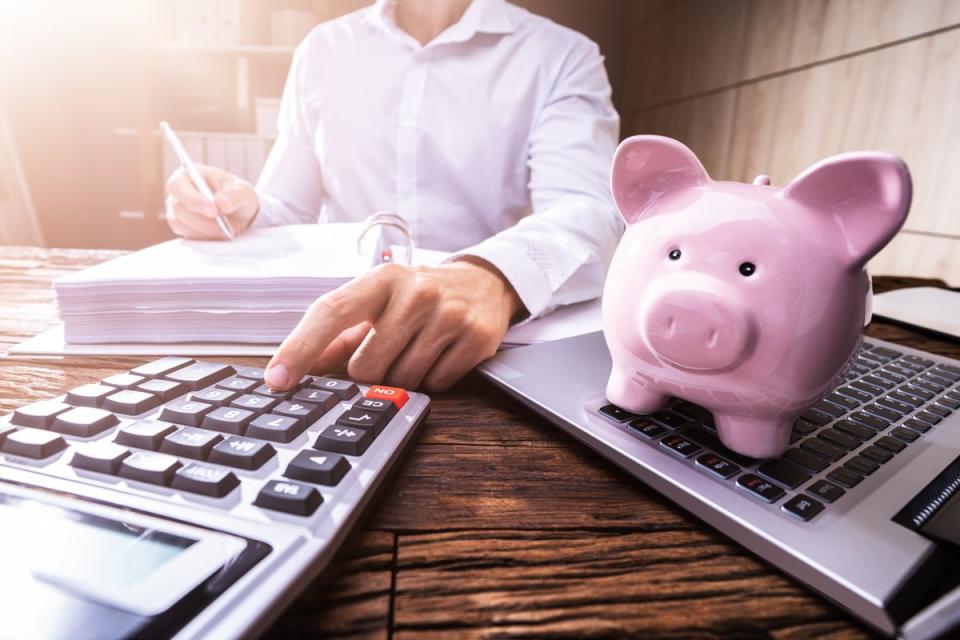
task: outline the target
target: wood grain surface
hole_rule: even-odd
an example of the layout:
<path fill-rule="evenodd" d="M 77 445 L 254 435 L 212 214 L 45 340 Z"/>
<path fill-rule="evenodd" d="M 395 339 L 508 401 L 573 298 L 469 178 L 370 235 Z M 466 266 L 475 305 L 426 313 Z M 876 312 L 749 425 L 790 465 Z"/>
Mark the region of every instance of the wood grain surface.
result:
<path fill-rule="evenodd" d="M 731 638 L 867 638 L 872 634 L 848 615 L 675 506 L 472 374 L 448 392 L 435 396 L 431 416 L 393 477 L 328 570 L 280 617 L 267 635 L 273 637 L 582 637 Z M 50 278 L 110 258 L 115 253 L 0 247 L 0 350 L 56 323 Z M 137 358 L 6 358 L 0 359 L 0 413 L 144 361 Z M 960 346 L 889 324 L 873 323 L 871 335 L 960 358 Z M 877 290 L 915 282 L 887 279 L 877 281 Z M 263 363 L 263 358 L 234 359 L 230 362 Z"/>

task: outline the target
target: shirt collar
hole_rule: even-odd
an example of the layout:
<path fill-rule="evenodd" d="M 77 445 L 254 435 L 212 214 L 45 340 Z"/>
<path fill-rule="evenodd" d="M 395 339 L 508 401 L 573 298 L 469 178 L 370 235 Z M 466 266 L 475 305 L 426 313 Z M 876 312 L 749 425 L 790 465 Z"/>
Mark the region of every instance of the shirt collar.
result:
<path fill-rule="evenodd" d="M 472 0 L 460 20 L 446 29 L 426 46 L 431 46 L 444 43 L 466 42 L 478 33 L 506 34 L 512 32 L 514 26 L 508 12 L 506 0 Z M 393 19 L 393 0 L 377 0 L 368 10 L 365 21 L 390 30 L 399 31 Z"/>

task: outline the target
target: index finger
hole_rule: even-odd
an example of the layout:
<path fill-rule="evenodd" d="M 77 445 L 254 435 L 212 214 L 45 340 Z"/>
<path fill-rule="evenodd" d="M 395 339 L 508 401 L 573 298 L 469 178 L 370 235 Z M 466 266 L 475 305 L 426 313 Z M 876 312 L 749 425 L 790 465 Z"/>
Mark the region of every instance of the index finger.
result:
<path fill-rule="evenodd" d="M 320 297 L 310 306 L 295 328 L 282 343 L 268 365 L 264 377 L 266 384 L 273 389 L 282 390 L 288 389 L 310 371 L 315 361 L 342 332 L 365 321 L 373 321 L 382 313 L 392 294 L 395 277 L 385 270 L 379 270 L 355 279 L 339 288 Z"/>
<path fill-rule="evenodd" d="M 189 210 L 198 213 L 212 217 L 220 215 L 214 202 L 207 199 L 196 187 L 183 169 L 178 169 L 167 182 L 167 191 L 177 201 Z"/>

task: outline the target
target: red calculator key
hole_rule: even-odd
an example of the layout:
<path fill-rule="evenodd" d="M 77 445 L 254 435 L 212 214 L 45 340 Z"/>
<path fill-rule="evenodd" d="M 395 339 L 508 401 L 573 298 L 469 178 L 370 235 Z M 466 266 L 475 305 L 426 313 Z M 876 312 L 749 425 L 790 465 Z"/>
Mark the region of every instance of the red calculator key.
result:
<path fill-rule="evenodd" d="M 401 409 L 408 400 L 408 395 L 406 391 L 402 389 L 393 387 L 381 386 L 373 386 L 366 392 L 365 397 L 370 398 L 382 399 L 391 401 L 396 405 L 397 409 Z"/>

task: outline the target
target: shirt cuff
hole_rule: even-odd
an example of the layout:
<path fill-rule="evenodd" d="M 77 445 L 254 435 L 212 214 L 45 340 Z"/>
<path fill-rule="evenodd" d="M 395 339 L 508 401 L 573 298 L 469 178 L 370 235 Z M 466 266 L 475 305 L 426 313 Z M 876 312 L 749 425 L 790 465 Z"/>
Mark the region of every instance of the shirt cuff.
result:
<path fill-rule="evenodd" d="M 459 252 L 448 258 L 445 262 L 451 262 L 466 256 L 476 257 L 488 262 L 499 270 L 516 292 L 529 315 L 526 319 L 531 319 L 543 313 L 549 309 L 553 293 L 552 288 L 547 278 L 537 264 L 518 247 L 507 240 L 494 236 L 478 244 Z"/>

